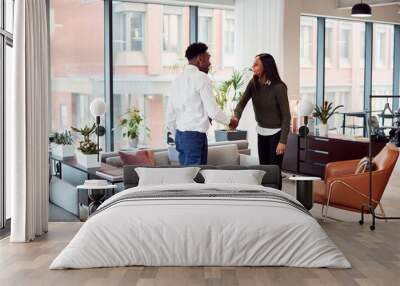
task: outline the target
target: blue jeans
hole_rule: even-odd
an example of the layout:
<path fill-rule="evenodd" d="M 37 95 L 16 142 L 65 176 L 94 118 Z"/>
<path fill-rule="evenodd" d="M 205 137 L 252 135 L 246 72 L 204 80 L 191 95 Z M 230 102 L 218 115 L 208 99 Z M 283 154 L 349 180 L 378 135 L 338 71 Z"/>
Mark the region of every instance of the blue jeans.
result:
<path fill-rule="evenodd" d="M 208 148 L 207 137 L 205 133 L 198 132 L 194 131 L 186 131 L 182 132 L 177 129 L 175 139 L 176 149 L 179 153 L 179 157 L 180 165 L 184 166 L 193 165 L 206 165 L 207 163 Z"/>

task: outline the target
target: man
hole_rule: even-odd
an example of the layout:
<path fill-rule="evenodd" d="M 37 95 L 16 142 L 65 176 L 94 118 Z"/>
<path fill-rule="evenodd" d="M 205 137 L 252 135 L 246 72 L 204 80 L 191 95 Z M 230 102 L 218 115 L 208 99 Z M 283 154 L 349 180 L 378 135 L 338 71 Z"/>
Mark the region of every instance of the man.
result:
<path fill-rule="evenodd" d="M 210 119 L 214 120 L 225 125 L 232 124 L 231 120 L 220 110 L 216 103 L 212 90 L 212 83 L 210 79 L 207 75 L 211 65 L 207 45 L 200 43 L 193 43 L 187 49 L 185 55 L 189 62 L 184 68 L 182 73 L 178 75 L 172 84 L 167 111 L 167 127 L 170 132 L 175 135 L 175 140 L 176 148 L 179 153 L 179 161 L 182 166 L 193 165 L 203 165 L 207 164 L 208 145 L 206 133 L 210 126 Z"/>

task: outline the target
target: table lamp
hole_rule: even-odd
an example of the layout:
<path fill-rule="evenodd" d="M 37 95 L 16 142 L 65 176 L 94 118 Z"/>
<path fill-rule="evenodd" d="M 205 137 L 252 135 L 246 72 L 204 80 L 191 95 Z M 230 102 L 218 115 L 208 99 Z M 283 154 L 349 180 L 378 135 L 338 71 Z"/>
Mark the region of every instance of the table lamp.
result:
<path fill-rule="evenodd" d="M 90 111 L 92 115 L 96 118 L 96 126 L 97 142 L 97 157 L 98 163 L 100 159 L 99 156 L 99 138 L 100 116 L 104 115 L 106 110 L 106 105 L 103 99 L 99 98 L 97 98 L 93 100 L 90 105 Z"/>
<path fill-rule="evenodd" d="M 314 106 L 310 101 L 303 99 L 299 102 L 298 108 L 298 112 L 297 112 L 299 117 L 304 117 L 304 126 L 301 126 L 299 129 L 299 134 L 300 136 L 304 136 L 308 134 L 309 132 L 309 130 L 307 126 L 308 124 L 308 116 L 311 115 L 314 109 Z"/>

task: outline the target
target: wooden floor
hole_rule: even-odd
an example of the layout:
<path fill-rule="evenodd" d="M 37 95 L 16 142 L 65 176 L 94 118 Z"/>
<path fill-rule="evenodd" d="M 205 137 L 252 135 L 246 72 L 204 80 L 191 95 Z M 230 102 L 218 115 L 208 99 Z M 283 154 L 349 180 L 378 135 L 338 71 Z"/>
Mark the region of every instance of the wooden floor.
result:
<path fill-rule="evenodd" d="M 332 209 L 329 214 L 336 218 L 340 218 L 344 222 L 330 221 L 321 222 L 321 225 L 354 267 L 348 270 L 332 269 L 308 269 L 280 267 L 133 267 L 79 270 L 48 270 L 49 265 L 71 239 L 80 227 L 82 223 L 49 223 L 49 233 L 31 243 L 25 244 L 10 244 L 7 238 L 0 240 L 0 286 L 9 286 L 26 285 L 30 286 L 61 285 L 73 286 L 78 285 L 134 285 L 138 286 L 223 285 L 229 286 L 294 285 L 380 285 L 385 286 L 400 285 L 400 221 L 378 221 L 376 231 L 370 231 L 368 224 L 361 226 L 357 223 L 359 216 L 353 213 Z M 388 187 L 384 194 L 382 201 L 388 215 L 400 215 L 400 160 L 389 182 Z M 294 193 L 294 185 L 286 181 L 283 188 L 290 193 Z M 320 212 L 320 208 L 317 204 L 311 212 L 318 218 Z"/>
<path fill-rule="evenodd" d="M 342 222 L 326 221 L 321 224 L 332 239 L 343 252 L 352 264 L 353 268 L 348 270 L 330 269 L 310 269 L 279 267 L 136 267 L 78 270 L 48 270 L 49 264 L 68 242 L 80 227 L 82 223 L 50 223 L 49 233 L 33 242 L 28 244 L 10 244 L 7 238 L 0 241 L 0 285 L 5 286 L 27 285 L 31 286 L 38 285 L 132 285 L 143 286 L 164 285 L 168 286 L 191 285 L 225 285 L 229 286 L 240 285 L 246 286 L 281 285 L 399 285 L 400 261 L 400 222 L 381 222 L 375 233 L 369 230 L 368 225 L 360 226 L 352 222 Z"/>

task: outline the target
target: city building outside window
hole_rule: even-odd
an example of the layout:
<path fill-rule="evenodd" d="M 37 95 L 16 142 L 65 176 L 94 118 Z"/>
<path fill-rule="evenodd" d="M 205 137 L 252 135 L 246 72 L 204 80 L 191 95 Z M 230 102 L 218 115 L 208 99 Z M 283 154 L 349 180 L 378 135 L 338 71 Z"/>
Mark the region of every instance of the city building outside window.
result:
<path fill-rule="evenodd" d="M 163 50 L 167 52 L 178 53 L 180 52 L 181 34 L 182 33 L 181 28 L 182 22 L 181 15 L 164 13 L 163 18 Z"/>
<path fill-rule="evenodd" d="M 144 13 L 140 12 L 132 12 L 134 13 L 130 13 L 130 50 L 133 51 L 143 51 L 144 41 Z"/>
<path fill-rule="evenodd" d="M 373 30 L 373 37 L 374 41 L 373 46 L 373 58 L 372 83 L 372 93 L 375 95 L 393 95 L 393 65 L 392 63 L 394 55 L 394 26 L 389 24 L 374 23 Z M 390 98 L 387 99 L 383 98 L 373 99 L 372 106 L 373 106 L 372 110 L 375 111 L 374 115 L 379 116 L 380 111 L 384 109 L 386 103 L 390 104 L 391 108 L 393 108 L 393 100 Z M 391 118 L 383 121 L 383 123 L 388 125 L 392 124 Z M 382 123 L 381 119 L 379 123 Z"/>
<path fill-rule="evenodd" d="M 233 54 L 234 52 L 235 31 L 235 20 L 231 18 L 225 18 L 224 23 L 224 52 L 228 54 Z"/>
<path fill-rule="evenodd" d="M 362 25 L 360 31 L 360 67 L 363 68 L 364 68 L 365 62 L 365 25 Z"/>
<path fill-rule="evenodd" d="M 139 140 L 141 146 L 158 148 L 166 145 L 165 112 L 171 83 L 187 62 L 184 56 L 185 50 L 190 43 L 189 31 L 190 7 L 183 5 L 167 5 L 129 1 L 112 1 L 113 36 L 112 40 L 113 50 L 112 60 L 113 100 L 112 110 L 114 115 L 112 130 L 107 130 L 113 137 L 114 149 L 127 148 L 129 143 L 122 136 L 122 131 L 118 124 L 120 117 L 132 106 L 138 107 L 144 118 L 144 125 L 150 129 L 148 135 L 142 130 Z M 80 126 L 94 122 L 89 110 L 90 102 L 97 97 L 104 97 L 105 84 L 104 77 L 104 45 L 104 29 L 104 0 L 72 0 L 66 1 L 50 0 L 50 37 L 51 59 L 51 95 L 52 131 L 60 131 L 67 126 Z M 209 75 L 217 88 L 220 82 L 231 76 L 234 62 L 235 20 L 234 9 L 206 8 L 203 15 L 199 6 L 199 16 L 209 17 L 199 28 L 199 35 L 209 44 L 213 68 Z M 67 40 L 66 35 L 76 35 L 80 35 L 80 41 Z"/>
<path fill-rule="evenodd" d="M 333 54 L 333 27 L 332 23 L 327 20 L 326 22 L 325 39 L 325 61 L 326 61 L 325 65 L 331 67 L 334 65 Z"/>
<path fill-rule="evenodd" d="M 316 102 L 316 67 L 317 45 L 316 41 L 317 37 L 317 21 L 316 17 L 301 16 L 300 23 L 300 74 L 299 72 L 300 80 L 300 88 L 299 92 L 301 98 L 305 99 L 315 104 Z"/>
<path fill-rule="evenodd" d="M 375 52 L 376 58 L 375 56 L 376 62 L 376 66 L 382 68 L 384 68 L 386 65 L 386 54 L 385 56 L 386 50 L 386 32 L 383 30 L 376 32 L 376 54 Z"/>
<path fill-rule="evenodd" d="M 339 43 L 340 61 L 340 65 L 344 67 L 346 66 L 350 66 L 351 65 L 350 61 L 351 55 L 352 40 L 351 35 L 351 24 L 346 22 L 340 25 L 340 38 Z"/>
<path fill-rule="evenodd" d="M 312 57 L 312 46 L 313 48 L 312 35 L 313 30 L 312 27 L 312 23 L 307 18 L 303 17 L 302 20 L 301 25 L 300 46 L 300 55 L 301 65 L 304 66 L 310 66 L 313 64 Z"/>
<path fill-rule="evenodd" d="M 234 59 L 235 49 L 235 22 L 234 11 L 232 10 L 226 10 L 224 11 L 223 12 L 223 33 L 222 31 L 223 39 L 223 66 L 226 67 L 233 67 L 235 63 L 235 57 Z"/>
<path fill-rule="evenodd" d="M 125 11 L 116 13 L 114 23 L 115 23 L 113 31 L 114 35 L 114 43 L 116 44 L 115 48 L 119 51 L 135 51 L 140 52 L 144 50 L 144 44 L 145 12 L 140 12 Z"/>

